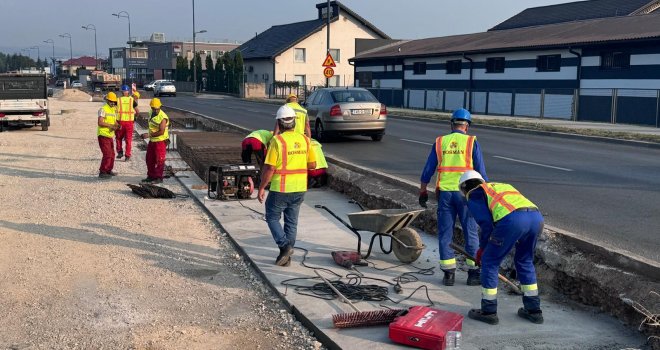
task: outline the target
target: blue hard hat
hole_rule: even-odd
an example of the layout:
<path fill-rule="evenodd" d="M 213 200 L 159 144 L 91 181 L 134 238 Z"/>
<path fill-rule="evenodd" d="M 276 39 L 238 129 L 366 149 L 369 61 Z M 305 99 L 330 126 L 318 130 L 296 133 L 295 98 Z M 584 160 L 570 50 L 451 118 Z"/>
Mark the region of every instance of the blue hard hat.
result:
<path fill-rule="evenodd" d="M 454 111 L 452 115 L 451 121 L 458 120 L 463 120 L 468 122 L 468 124 L 471 124 L 472 118 L 471 120 L 471 115 L 469 111 L 463 108 Z"/>
<path fill-rule="evenodd" d="M 131 88 L 127 85 L 122 85 L 121 90 L 124 91 L 131 91 Z"/>

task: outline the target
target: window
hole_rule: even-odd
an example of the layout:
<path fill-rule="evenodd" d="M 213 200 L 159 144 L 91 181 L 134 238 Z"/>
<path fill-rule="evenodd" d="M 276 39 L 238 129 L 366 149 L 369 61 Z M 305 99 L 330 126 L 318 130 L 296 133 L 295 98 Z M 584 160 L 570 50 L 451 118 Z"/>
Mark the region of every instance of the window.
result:
<path fill-rule="evenodd" d="M 119 59 L 123 58 L 123 51 L 115 50 L 117 51 L 112 51 L 112 58 L 115 59 Z"/>
<path fill-rule="evenodd" d="M 462 60 L 450 60 L 446 62 L 446 74 L 461 74 L 462 66 Z"/>
<path fill-rule="evenodd" d="M 414 63 L 413 64 L 413 74 L 416 75 L 421 75 L 426 74 L 426 62 L 416 62 Z"/>
<path fill-rule="evenodd" d="M 486 73 L 503 73 L 505 68 L 505 58 L 503 57 L 490 57 L 492 58 L 487 58 L 486 65 Z"/>
<path fill-rule="evenodd" d="M 216 53 L 215 58 L 217 59 L 223 56 L 225 52 L 226 51 L 222 51 L 222 50 L 220 51 L 216 51 Z"/>
<path fill-rule="evenodd" d="M 304 63 L 306 62 L 306 53 L 304 48 L 295 48 L 294 55 L 294 60 L 295 62 Z"/>
<path fill-rule="evenodd" d="M 330 49 L 330 53 L 335 62 L 338 63 L 340 62 L 340 49 Z"/>
<path fill-rule="evenodd" d="M 560 71 L 561 63 L 561 55 L 541 55 L 537 57 L 537 61 L 536 63 L 538 72 L 555 72 Z"/>
<path fill-rule="evenodd" d="M 320 95 L 318 92 L 314 92 L 306 98 L 307 99 L 303 102 L 305 106 L 306 105 L 313 105 L 314 103 L 314 99 L 316 98 Z"/>
<path fill-rule="evenodd" d="M 341 86 L 341 82 L 340 77 L 339 75 L 334 75 L 330 78 L 329 79 L 329 86 L 333 87 L 337 87 Z"/>
<path fill-rule="evenodd" d="M 359 90 L 343 90 L 339 91 L 334 91 L 331 93 L 333 101 L 336 103 L 349 102 L 377 102 L 377 100 L 369 91 Z"/>
<path fill-rule="evenodd" d="M 368 71 L 364 72 L 358 72 L 356 73 L 359 87 L 363 87 L 370 88 L 372 87 L 372 72 Z"/>
<path fill-rule="evenodd" d="M 304 75 L 295 75 L 294 77 L 294 81 L 297 81 L 301 87 L 305 86 L 306 84 L 306 76 Z"/>
<path fill-rule="evenodd" d="M 630 67 L 630 53 L 622 52 L 605 52 L 601 54 L 601 58 L 600 69 L 606 70 L 627 69 Z"/>
<path fill-rule="evenodd" d="M 329 105 L 334 103 L 333 99 L 328 92 L 324 92 L 322 96 L 320 97 L 318 102 L 315 104 L 322 105 Z"/>

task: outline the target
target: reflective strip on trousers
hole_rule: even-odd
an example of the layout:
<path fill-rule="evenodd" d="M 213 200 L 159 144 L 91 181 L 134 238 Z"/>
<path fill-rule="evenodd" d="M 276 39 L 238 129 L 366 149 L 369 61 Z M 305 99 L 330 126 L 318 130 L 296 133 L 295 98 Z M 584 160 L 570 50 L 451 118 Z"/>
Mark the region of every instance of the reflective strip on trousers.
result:
<path fill-rule="evenodd" d="M 482 299 L 489 300 L 496 300 L 497 298 L 497 288 L 482 288 Z"/>
<path fill-rule="evenodd" d="M 440 268 L 444 270 L 445 269 L 455 269 L 456 267 L 456 260 L 455 258 L 451 258 L 451 259 L 444 260 L 440 260 Z"/>
<path fill-rule="evenodd" d="M 467 264 L 469 269 L 477 269 L 478 267 L 476 266 L 476 262 L 470 259 L 466 259 L 466 264 Z"/>
<path fill-rule="evenodd" d="M 524 296 L 538 296 L 538 288 L 537 284 L 532 284 L 528 285 L 521 285 L 521 289 L 523 292 Z"/>

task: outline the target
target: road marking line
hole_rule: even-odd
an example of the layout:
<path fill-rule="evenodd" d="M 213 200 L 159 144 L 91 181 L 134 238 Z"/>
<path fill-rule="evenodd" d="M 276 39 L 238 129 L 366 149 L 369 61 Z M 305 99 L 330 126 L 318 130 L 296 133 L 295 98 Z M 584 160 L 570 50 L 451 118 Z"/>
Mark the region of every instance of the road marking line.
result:
<path fill-rule="evenodd" d="M 506 157 L 498 156 L 494 156 L 492 157 L 511 161 L 516 162 L 533 165 L 549 168 L 565 171 L 570 172 L 575 171 L 571 169 L 570 169 L 553 166 L 547 165 L 531 162 L 515 159 Z"/>
<path fill-rule="evenodd" d="M 400 140 L 408 142 L 421 144 L 426 145 L 432 145 L 435 143 L 430 143 L 413 140 L 405 139 L 400 139 Z"/>

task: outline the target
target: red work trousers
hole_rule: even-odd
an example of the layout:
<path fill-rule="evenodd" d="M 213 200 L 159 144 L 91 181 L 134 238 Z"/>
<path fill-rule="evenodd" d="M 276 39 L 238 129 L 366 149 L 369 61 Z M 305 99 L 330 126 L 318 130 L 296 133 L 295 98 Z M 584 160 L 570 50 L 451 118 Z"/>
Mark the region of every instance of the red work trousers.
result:
<path fill-rule="evenodd" d="M 134 125 L 134 121 L 119 121 L 121 128 L 115 132 L 116 138 L 116 149 L 118 153 L 122 152 L 123 148 L 122 141 L 125 140 L 126 146 L 126 150 L 124 153 L 126 157 L 131 157 L 132 144 Z"/>
<path fill-rule="evenodd" d="M 105 174 L 109 173 L 113 170 L 115 158 L 115 153 L 113 147 L 113 138 L 101 136 L 98 136 L 98 141 L 100 149 L 102 153 L 102 157 L 101 164 L 99 169 L 99 173 Z"/>
<path fill-rule="evenodd" d="M 147 177 L 151 179 L 163 179 L 163 174 L 165 165 L 166 153 L 166 145 L 165 141 L 159 141 L 155 142 L 151 141 L 148 144 L 146 155 L 147 173 Z"/>

